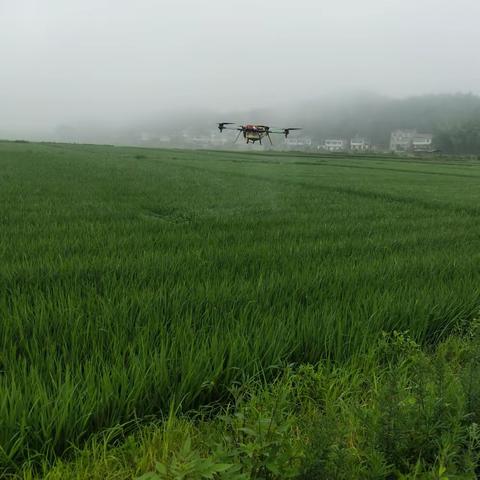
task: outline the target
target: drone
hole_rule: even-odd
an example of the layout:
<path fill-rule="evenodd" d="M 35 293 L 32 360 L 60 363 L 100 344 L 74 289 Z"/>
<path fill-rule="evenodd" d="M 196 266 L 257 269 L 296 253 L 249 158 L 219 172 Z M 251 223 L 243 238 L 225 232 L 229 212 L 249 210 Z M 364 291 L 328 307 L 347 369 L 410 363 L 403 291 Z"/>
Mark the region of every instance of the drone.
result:
<path fill-rule="evenodd" d="M 269 134 L 282 134 L 287 138 L 290 132 L 294 130 L 301 130 L 297 127 L 279 128 L 270 127 L 265 125 L 255 125 L 251 124 L 243 125 L 230 122 L 222 122 L 218 124 L 218 128 L 221 133 L 224 130 L 230 130 L 239 131 L 233 143 L 236 143 L 242 133 L 246 143 L 254 143 L 257 141 L 262 145 L 262 138 L 267 137 L 269 140 L 271 145 L 274 145 Z"/>

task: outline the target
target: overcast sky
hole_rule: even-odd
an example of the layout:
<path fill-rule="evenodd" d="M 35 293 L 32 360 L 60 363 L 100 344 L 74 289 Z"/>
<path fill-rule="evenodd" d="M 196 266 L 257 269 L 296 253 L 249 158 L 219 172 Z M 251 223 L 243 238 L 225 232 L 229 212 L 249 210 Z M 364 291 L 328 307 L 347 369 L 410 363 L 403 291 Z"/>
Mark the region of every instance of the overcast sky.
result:
<path fill-rule="evenodd" d="M 127 123 L 128 119 L 173 108 L 204 107 L 225 111 L 317 97 L 333 92 L 364 90 L 395 96 L 445 92 L 480 92 L 479 29 L 480 0 L 207 0 L 0 0 L 0 131 L 17 132 L 85 119 Z"/>

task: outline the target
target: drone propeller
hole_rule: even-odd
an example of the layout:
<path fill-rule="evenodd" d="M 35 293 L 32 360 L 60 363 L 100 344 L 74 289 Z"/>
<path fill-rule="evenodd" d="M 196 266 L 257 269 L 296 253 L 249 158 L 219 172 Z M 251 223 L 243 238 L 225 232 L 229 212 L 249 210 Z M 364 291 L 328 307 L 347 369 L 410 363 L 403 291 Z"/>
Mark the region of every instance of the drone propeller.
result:
<path fill-rule="evenodd" d="M 222 132 L 226 125 L 232 125 L 235 123 L 231 122 L 220 122 L 222 123 L 218 123 L 218 128 L 220 132 Z"/>
<path fill-rule="evenodd" d="M 290 132 L 290 131 L 295 130 L 301 130 L 301 128 L 297 127 L 290 127 L 288 128 L 284 128 L 283 131 L 285 138 L 287 138 Z"/>

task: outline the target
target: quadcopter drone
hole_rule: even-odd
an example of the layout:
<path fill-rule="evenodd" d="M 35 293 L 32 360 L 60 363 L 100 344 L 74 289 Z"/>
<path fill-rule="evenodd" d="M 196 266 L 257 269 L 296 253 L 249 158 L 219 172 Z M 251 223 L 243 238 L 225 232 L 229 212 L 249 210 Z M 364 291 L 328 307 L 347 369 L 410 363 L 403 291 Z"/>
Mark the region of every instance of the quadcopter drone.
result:
<path fill-rule="evenodd" d="M 251 124 L 243 125 L 237 124 L 230 122 L 222 122 L 218 124 L 218 128 L 221 133 L 224 130 L 230 130 L 239 131 L 234 142 L 235 144 L 242 133 L 246 143 L 254 143 L 257 141 L 262 145 L 262 138 L 267 137 L 272 145 L 274 145 L 269 134 L 282 134 L 287 138 L 290 132 L 294 130 L 301 130 L 297 127 L 282 128 L 278 129 L 264 125 L 255 125 Z"/>

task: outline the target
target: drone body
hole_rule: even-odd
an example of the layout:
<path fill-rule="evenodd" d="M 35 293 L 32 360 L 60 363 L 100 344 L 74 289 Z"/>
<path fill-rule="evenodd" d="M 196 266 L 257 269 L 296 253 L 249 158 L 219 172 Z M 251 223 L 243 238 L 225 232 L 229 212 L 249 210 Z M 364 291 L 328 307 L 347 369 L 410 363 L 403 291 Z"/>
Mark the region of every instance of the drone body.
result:
<path fill-rule="evenodd" d="M 218 124 L 219 131 L 221 132 L 226 129 L 229 130 L 239 131 L 234 142 L 235 144 L 239 137 L 243 132 L 243 136 L 247 143 L 255 143 L 257 140 L 261 145 L 263 137 L 267 137 L 272 145 L 274 145 L 269 134 L 282 134 L 287 138 L 291 130 L 300 130 L 296 127 L 292 127 L 279 129 L 270 127 L 265 125 L 259 125 L 249 124 L 245 125 L 235 124 L 231 122 L 223 122 Z"/>

